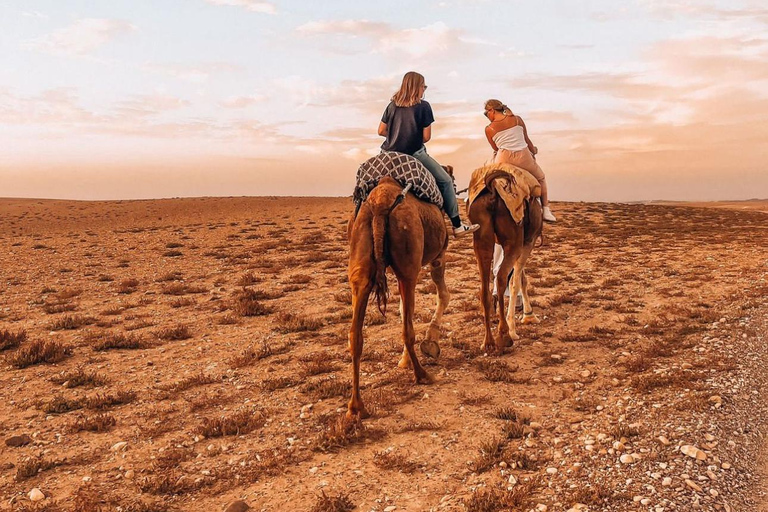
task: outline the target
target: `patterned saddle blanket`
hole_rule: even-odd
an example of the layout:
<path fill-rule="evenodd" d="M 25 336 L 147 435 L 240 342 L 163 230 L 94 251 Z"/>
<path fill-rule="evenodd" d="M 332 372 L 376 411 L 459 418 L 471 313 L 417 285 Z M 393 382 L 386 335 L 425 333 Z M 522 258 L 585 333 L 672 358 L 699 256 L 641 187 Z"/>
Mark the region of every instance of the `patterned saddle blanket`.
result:
<path fill-rule="evenodd" d="M 404 187 L 410 183 L 412 187 L 411 191 L 419 198 L 434 204 L 442 208 L 443 200 L 436 183 L 435 179 L 422 163 L 413 156 L 402 153 L 387 151 L 384 151 L 361 164 L 357 171 L 356 178 L 356 184 L 353 199 L 357 208 L 367 198 L 371 190 L 377 186 L 381 178 L 389 176 L 396 180 Z"/>

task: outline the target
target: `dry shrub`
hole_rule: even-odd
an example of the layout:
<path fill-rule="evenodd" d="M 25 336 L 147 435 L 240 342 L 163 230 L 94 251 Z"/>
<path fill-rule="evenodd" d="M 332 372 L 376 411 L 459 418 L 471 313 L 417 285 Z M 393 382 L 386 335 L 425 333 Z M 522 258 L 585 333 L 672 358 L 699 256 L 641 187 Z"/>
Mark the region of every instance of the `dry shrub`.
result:
<path fill-rule="evenodd" d="M 639 373 L 643 372 L 647 370 L 651 367 L 651 361 L 643 354 L 639 355 L 628 358 L 624 364 L 625 368 L 629 371 L 635 373 Z"/>
<path fill-rule="evenodd" d="M 161 290 L 161 294 L 178 296 L 188 294 L 199 294 L 204 293 L 208 291 L 206 287 L 200 286 L 196 286 L 183 283 L 174 282 L 174 283 L 163 286 Z"/>
<path fill-rule="evenodd" d="M 78 418 L 71 424 L 69 428 L 71 432 L 87 431 L 100 433 L 109 431 L 116 423 L 116 419 L 110 414 L 106 413 L 96 414 L 96 415 Z"/>
<path fill-rule="evenodd" d="M 54 321 L 50 326 L 50 330 L 54 331 L 65 330 L 75 330 L 85 325 L 89 325 L 95 322 L 97 320 L 91 316 L 73 315 L 66 315 Z"/>
<path fill-rule="evenodd" d="M 579 486 L 576 490 L 568 502 L 581 503 L 593 507 L 605 506 L 614 496 L 614 491 L 604 483 L 595 483 L 593 484 L 588 484 L 585 486 Z"/>
<path fill-rule="evenodd" d="M 26 331 L 22 329 L 14 333 L 8 330 L 0 330 L 0 351 L 16 348 L 23 342 L 27 340 L 27 335 Z"/>
<path fill-rule="evenodd" d="M 443 427 L 435 422 L 429 421 L 410 421 L 397 428 L 396 433 L 431 431 L 439 430 Z"/>
<path fill-rule="evenodd" d="M 194 387 L 216 383 L 221 381 L 221 379 L 213 375 L 208 375 L 201 371 L 197 373 L 167 385 L 159 386 L 158 388 L 164 391 L 172 393 L 179 393 L 185 391 Z"/>
<path fill-rule="evenodd" d="M 157 338 L 166 341 L 175 341 L 188 339 L 192 337 L 188 326 L 181 324 L 171 327 L 167 327 L 159 330 L 154 333 Z"/>
<path fill-rule="evenodd" d="M 334 297 L 335 301 L 339 302 L 339 303 L 351 305 L 352 303 L 352 295 L 351 291 L 347 290 L 343 290 L 338 292 L 334 293 Z"/>
<path fill-rule="evenodd" d="M 44 363 L 55 363 L 61 361 L 71 355 L 72 351 L 70 347 L 65 346 L 61 342 L 52 340 L 35 340 L 18 350 L 9 357 L 9 361 L 15 368 L 25 368 L 34 365 Z"/>
<path fill-rule="evenodd" d="M 240 286 L 244 287 L 258 283 L 261 280 L 251 272 L 247 272 L 240 277 L 236 283 L 239 287 Z"/>
<path fill-rule="evenodd" d="M 276 318 L 278 324 L 275 330 L 282 333 L 300 332 L 311 331 L 316 331 L 322 327 L 322 320 L 294 314 L 287 312 L 279 312 Z"/>
<path fill-rule="evenodd" d="M 97 338 L 92 350 L 99 351 L 103 351 L 113 349 L 142 349 L 147 348 L 151 345 L 140 336 L 134 334 L 114 333 L 107 333 L 102 336 Z"/>
<path fill-rule="evenodd" d="M 114 316 L 122 314 L 125 310 L 125 308 L 121 306 L 113 306 L 103 311 L 102 314 L 106 316 Z"/>
<path fill-rule="evenodd" d="M 249 433 L 263 426 L 266 420 L 266 415 L 263 411 L 255 410 L 242 410 L 229 415 L 216 418 L 204 418 L 203 423 L 197 430 L 197 432 L 207 437 L 218 437 L 232 435 L 241 435 Z"/>
<path fill-rule="evenodd" d="M 382 325 L 386 323 L 386 319 L 376 308 L 376 312 L 369 309 L 365 316 L 364 323 L 365 326 L 371 326 Z"/>
<path fill-rule="evenodd" d="M 244 288 L 236 293 L 233 301 L 232 308 L 239 316 L 262 316 L 271 314 L 274 310 L 269 306 L 262 304 L 257 297 L 257 293 L 254 289 Z"/>
<path fill-rule="evenodd" d="M 377 440 L 383 438 L 387 434 L 382 430 L 374 429 L 370 427 L 366 427 L 360 420 L 347 419 L 346 415 L 341 415 L 334 418 L 332 417 L 325 426 L 323 432 L 315 439 L 313 449 L 322 452 L 336 452 L 346 446 L 363 442 L 366 440 Z"/>
<path fill-rule="evenodd" d="M 64 301 L 81 295 L 82 290 L 78 288 L 67 288 L 60 291 L 56 296 L 60 301 Z"/>
<path fill-rule="evenodd" d="M 102 274 L 97 277 L 97 281 L 100 282 L 110 282 L 114 281 L 114 278 L 112 276 L 104 274 Z"/>
<path fill-rule="evenodd" d="M 48 303 L 44 304 L 43 309 L 47 314 L 56 314 L 71 311 L 77 310 L 77 304 L 67 303 L 53 302 L 55 303 Z"/>
<path fill-rule="evenodd" d="M 301 389 L 302 392 L 311 396 L 316 399 L 326 399 L 348 395 L 351 391 L 351 383 L 346 379 L 342 379 L 331 376 L 326 378 L 307 382 Z"/>
<path fill-rule="evenodd" d="M 177 257 L 184 256 L 182 252 L 178 250 L 170 250 L 162 253 L 162 256 L 167 257 Z"/>
<path fill-rule="evenodd" d="M 83 367 L 79 367 L 74 370 L 63 372 L 51 378 L 51 382 L 62 385 L 67 388 L 73 388 L 82 386 L 91 387 L 95 387 L 102 386 L 108 383 L 108 379 L 105 376 L 94 371 L 86 371 Z"/>
<path fill-rule="evenodd" d="M 176 468 L 182 463 L 193 457 L 194 452 L 191 448 L 176 447 L 172 447 L 159 454 L 152 462 L 151 467 L 153 471 L 162 471 Z"/>
<path fill-rule="evenodd" d="M 319 360 L 304 361 L 300 362 L 302 375 L 306 377 L 334 372 L 339 370 L 339 366 L 333 361 L 326 359 L 317 359 Z"/>
<path fill-rule="evenodd" d="M 228 313 L 216 318 L 216 323 L 219 325 L 235 325 L 239 323 L 238 319 L 234 314 Z"/>
<path fill-rule="evenodd" d="M 305 274 L 294 274 L 287 279 L 286 282 L 292 284 L 307 284 L 313 280 L 312 276 Z"/>
<path fill-rule="evenodd" d="M 192 298 L 186 297 L 181 297 L 183 298 L 178 298 L 174 300 L 169 304 L 172 308 L 176 309 L 193 305 L 197 302 Z"/>
<path fill-rule="evenodd" d="M 464 501 L 467 512 L 490 512 L 509 511 L 526 510 L 536 505 L 535 494 L 539 486 L 538 480 L 532 479 L 528 481 L 519 483 L 511 490 L 498 488 L 482 489 L 475 491 L 470 499 Z"/>
<path fill-rule="evenodd" d="M 593 341 L 595 340 L 595 336 L 591 334 L 587 333 L 572 333 L 568 332 L 570 333 L 565 333 L 560 336 L 560 340 L 563 342 L 567 342 L 582 343 Z"/>
<path fill-rule="evenodd" d="M 41 410 L 47 414 L 60 414 L 83 408 L 83 404 L 81 400 L 77 399 L 69 399 L 61 395 L 55 395 L 50 401 L 41 403 L 38 406 Z"/>
<path fill-rule="evenodd" d="M 352 512 L 356 507 L 347 494 L 342 492 L 330 496 L 326 495 L 324 489 L 321 495 L 318 497 L 316 502 L 310 510 L 310 512 Z"/>
<path fill-rule="evenodd" d="M 641 391 L 649 391 L 660 388 L 666 388 L 674 386 L 682 388 L 692 388 L 696 382 L 700 377 L 692 373 L 680 371 L 670 373 L 655 373 L 647 375 L 640 375 L 633 378 L 631 382 L 632 386 Z"/>
<path fill-rule="evenodd" d="M 170 242 L 165 245 L 165 248 L 170 249 L 174 249 L 183 247 L 185 246 L 181 243 L 177 242 Z"/>
<path fill-rule="evenodd" d="M 104 410 L 114 406 L 130 403 L 136 398 L 136 393 L 131 391 L 120 390 L 112 394 L 106 393 L 98 393 L 91 397 L 86 398 L 84 402 L 85 407 L 89 409 L 100 410 Z"/>
<path fill-rule="evenodd" d="M 374 465 L 382 469 L 396 471 L 407 474 L 410 474 L 419 469 L 419 464 L 409 460 L 403 454 L 384 451 L 374 453 L 373 460 Z"/>
<path fill-rule="evenodd" d="M 118 284 L 116 288 L 116 292 L 120 294 L 130 294 L 136 291 L 136 290 L 139 285 L 139 280 L 132 278 L 130 279 L 126 279 L 122 281 Z"/>
<path fill-rule="evenodd" d="M 515 439 L 520 439 L 524 437 L 526 433 L 526 427 L 524 424 L 517 421 L 511 421 L 503 425 L 502 432 L 506 439 L 510 440 Z"/>
<path fill-rule="evenodd" d="M 29 459 L 24 459 L 19 462 L 16 467 L 17 471 L 15 477 L 15 481 L 22 481 L 36 476 L 40 473 L 56 466 L 57 462 L 53 460 L 38 458 L 27 458 Z"/>
<path fill-rule="evenodd" d="M 183 274 L 178 271 L 173 271 L 163 275 L 159 277 L 154 281 L 159 282 L 164 282 L 179 281 L 183 279 Z"/>
<path fill-rule="evenodd" d="M 495 466 L 501 461 L 506 446 L 507 440 L 503 438 L 496 438 L 483 442 L 480 447 L 480 452 L 472 462 L 471 466 L 473 471 L 477 473 L 482 473 Z"/>
<path fill-rule="evenodd" d="M 611 436 L 616 439 L 636 437 L 640 434 L 638 426 L 634 424 L 629 424 L 623 422 L 615 424 L 612 428 L 610 432 Z"/>
<path fill-rule="evenodd" d="M 479 359 L 475 364 L 478 369 L 484 376 L 488 380 L 492 382 L 505 382 L 509 383 L 513 381 L 514 373 L 517 369 L 509 366 L 505 361 L 490 359 Z"/>
<path fill-rule="evenodd" d="M 270 391 L 274 391 L 287 388 L 296 386 L 299 382 L 297 378 L 293 377 L 284 376 L 270 379 L 266 379 L 261 383 L 261 387 L 265 390 Z"/>
<path fill-rule="evenodd" d="M 196 480 L 177 470 L 163 471 L 158 475 L 149 475 L 141 479 L 138 483 L 138 485 L 142 492 L 155 495 L 179 495 L 193 492 L 207 483 L 203 480 Z"/>
<path fill-rule="evenodd" d="M 270 345 L 264 341 L 262 341 L 259 347 L 251 346 L 247 348 L 237 356 L 230 360 L 230 365 L 234 368 L 240 368 L 251 365 L 261 360 L 269 357 L 287 352 L 291 346 L 285 343 L 279 345 L 273 346 Z"/>

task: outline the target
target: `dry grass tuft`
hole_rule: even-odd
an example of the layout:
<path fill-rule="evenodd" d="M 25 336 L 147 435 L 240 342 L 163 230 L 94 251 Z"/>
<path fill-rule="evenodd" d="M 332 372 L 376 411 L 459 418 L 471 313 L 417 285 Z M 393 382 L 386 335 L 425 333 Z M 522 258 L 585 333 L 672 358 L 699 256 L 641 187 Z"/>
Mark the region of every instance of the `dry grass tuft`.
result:
<path fill-rule="evenodd" d="M 320 452 L 336 452 L 346 446 L 363 442 L 367 440 L 374 440 L 381 439 L 387 435 L 384 431 L 367 427 L 359 420 L 354 420 L 348 419 L 344 414 L 331 419 L 326 425 L 322 433 L 315 439 L 313 449 Z"/>
<path fill-rule="evenodd" d="M 266 341 L 262 341 L 259 346 L 251 346 L 242 351 L 240 354 L 231 359 L 229 363 L 232 368 L 240 368 L 248 366 L 274 355 L 282 354 L 288 351 L 290 347 L 287 343 L 271 346 Z"/>
<path fill-rule="evenodd" d="M 23 342 L 27 340 L 27 334 L 25 330 L 20 330 L 16 332 L 12 332 L 6 329 L 7 330 L 0 330 L 0 351 L 17 348 Z"/>
<path fill-rule="evenodd" d="M 157 388 L 170 393 L 179 393 L 185 391 L 194 387 L 216 383 L 221 381 L 221 378 L 212 375 L 208 375 L 201 371 L 186 378 L 180 380 L 166 385 L 160 386 Z"/>
<path fill-rule="evenodd" d="M 310 331 L 315 331 L 321 328 L 323 324 L 322 320 L 294 314 L 287 312 L 279 312 L 275 320 L 278 324 L 275 328 L 276 331 L 283 333 L 301 332 Z"/>
<path fill-rule="evenodd" d="M 233 300 L 232 307 L 233 311 L 238 315 L 247 317 L 254 316 L 262 316 L 271 314 L 273 312 L 273 308 L 262 303 L 258 298 L 259 294 L 255 290 L 248 288 L 244 288 L 236 293 Z"/>
<path fill-rule="evenodd" d="M 83 404 L 81 400 L 75 399 L 69 399 L 61 395 L 55 395 L 50 401 L 41 403 L 38 406 L 41 410 L 47 414 L 61 414 L 75 410 L 83 409 Z"/>
<path fill-rule="evenodd" d="M 114 349 L 142 349 L 147 348 L 151 345 L 140 336 L 134 334 L 114 333 L 105 333 L 102 337 L 96 338 L 96 343 L 92 346 L 94 351 L 102 351 Z"/>
<path fill-rule="evenodd" d="M 411 461 L 405 456 L 399 453 L 395 453 L 386 451 L 382 451 L 374 453 L 373 460 L 374 465 L 382 469 L 402 472 L 400 473 L 411 474 L 418 470 L 420 466 L 418 463 Z"/>
<path fill-rule="evenodd" d="M 40 458 L 29 458 L 20 461 L 16 466 L 17 472 L 16 470 L 15 480 L 19 482 L 36 476 L 42 472 L 57 466 L 57 462 L 52 460 Z"/>
<path fill-rule="evenodd" d="M 73 388 L 82 386 L 89 387 L 95 387 L 102 386 L 108 383 L 108 379 L 105 376 L 94 371 L 85 370 L 83 367 L 79 367 L 74 370 L 63 372 L 51 378 L 51 382 L 62 385 L 67 388 Z"/>
<path fill-rule="evenodd" d="M 351 393 L 351 384 L 347 379 L 337 378 L 334 375 L 323 379 L 306 382 L 301 389 L 302 392 L 311 396 L 315 399 L 328 399 L 340 396 L 345 396 Z"/>
<path fill-rule="evenodd" d="M 117 405 L 121 405 L 133 402 L 136 397 L 136 393 L 131 391 L 120 390 L 112 394 L 106 393 L 98 393 L 91 397 L 87 398 L 84 402 L 85 408 L 96 410 L 104 410 Z"/>
<path fill-rule="evenodd" d="M 93 416 L 81 417 L 77 419 L 71 424 L 69 428 L 71 432 L 86 431 L 100 433 L 109 431 L 112 427 L 116 425 L 116 419 L 111 414 L 105 413 L 101 413 Z"/>
<path fill-rule="evenodd" d="M 501 461 L 506 446 L 507 440 L 503 438 L 496 438 L 483 442 L 480 447 L 480 453 L 476 456 L 471 465 L 473 471 L 477 473 L 482 473 L 495 466 Z"/>
<path fill-rule="evenodd" d="M 255 410 L 242 410 L 229 415 L 215 418 L 204 418 L 203 423 L 197 430 L 197 432 L 207 437 L 217 437 L 233 435 L 241 435 L 249 433 L 263 426 L 266 420 L 266 415 L 263 411 Z"/>
<path fill-rule="evenodd" d="M 65 330 L 75 330 L 85 325 L 89 325 L 95 323 L 96 319 L 90 316 L 74 315 L 66 315 L 54 321 L 50 326 L 50 330 L 54 331 Z"/>
<path fill-rule="evenodd" d="M 19 349 L 9 357 L 10 364 L 17 368 L 25 368 L 33 365 L 45 363 L 55 363 L 61 361 L 71 355 L 72 351 L 70 347 L 65 346 L 61 342 L 52 340 L 36 340 Z"/>
<path fill-rule="evenodd" d="M 202 286 L 196 286 L 178 282 L 174 282 L 163 286 L 160 293 L 167 295 L 179 296 L 189 294 L 198 294 L 205 293 L 209 290 Z"/>
<path fill-rule="evenodd" d="M 251 272 L 247 272 L 240 277 L 237 281 L 236 284 L 243 287 L 249 286 L 260 282 L 260 279 Z"/>
<path fill-rule="evenodd" d="M 519 483 L 511 490 L 497 488 L 481 489 L 475 491 L 470 499 L 464 501 L 467 512 L 493 512 L 526 510 L 535 505 L 535 494 L 539 486 L 538 480 L 533 479 L 528 481 Z"/>
<path fill-rule="evenodd" d="M 475 362 L 476 366 L 486 379 L 492 382 L 505 382 L 509 383 L 514 381 L 514 372 L 516 372 L 517 368 L 512 368 L 504 361 L 492 359 L 480 359 Z"/>
<path fill-rule="evenodd" d="M 310 512 L 352 512 L 356 507 L 347 494 L 342 492 L 330 496 L 326 495 L 324 489 L 321 495 L 318 497 L 316 502 L 310 510 Z"/>
<path fill-rule="evenodd" d="M 116 292 L 120 294 L 129 294 L 134 293 L 137 289 L 139 285 L 139 280 L 132 278 L 123 280 L 118 284 L 116 288 Z"/>
<path fill-rule="evenodd" d="M 157 338 L 166 341 L 175 341 L 188 339 L 192 337 L 188 326 L 181 324 L 171 327 L 162 328 L 154 333 Z"/>

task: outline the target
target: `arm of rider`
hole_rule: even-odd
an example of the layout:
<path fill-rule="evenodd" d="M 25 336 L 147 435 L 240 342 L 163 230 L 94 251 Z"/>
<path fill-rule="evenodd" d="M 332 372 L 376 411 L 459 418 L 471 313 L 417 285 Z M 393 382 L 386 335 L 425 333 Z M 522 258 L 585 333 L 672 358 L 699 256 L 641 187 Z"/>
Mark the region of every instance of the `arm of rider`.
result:
<path fill-rule="evenodd" d="M 423 130 L 423 142 L 426 143 L 431 139 L 431 125 L 426 127 Z"/>
<path fill-rule="evenodd" d="M 387 137 L 388 133 L 388 127 L 386 123 L 380 122 L 378 129 L 378 135 L 385 137 Z"/>
<path fill-rule="evenodd" d="M 489 143 L 493 149 L 494 150 L 494 154 L 496 154 L 498 150 L 498 148 L 496 144 L 493 139 L 494 132 L 490 126 L 485 127 L 485 134 Z"/>
<path fill-rule="evenodd" d="M 521 117 L 517 116 L 521 126 L 523 127 L 524 135 L 525 140 L 531 153 L 531 154 L 535 156 L 538 152 L 538 151 L 537 147 L 533 145 L 532 141 L 529 138 L 527 131 L 527 129 Z"/>

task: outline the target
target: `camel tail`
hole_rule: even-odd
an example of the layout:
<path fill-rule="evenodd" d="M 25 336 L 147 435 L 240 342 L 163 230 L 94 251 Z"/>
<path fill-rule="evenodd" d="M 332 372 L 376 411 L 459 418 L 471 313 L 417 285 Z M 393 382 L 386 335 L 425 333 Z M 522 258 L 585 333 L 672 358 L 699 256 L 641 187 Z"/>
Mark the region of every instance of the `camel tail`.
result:
<path fill-rule="evenodd" d="M 386 262 L 385 253 L 386 249 L 385 244 L 387 229 L 389 210 L 382 211 L 374 211 L 372 223 L 372 229 L 374 252 L 374 257 L 375 273 L 373 289 L 379 310 L 385 317 L 388 299 L 388 291 L 386 275 Z"/>
<path fill-rule="evenodd" d="M 529 244 L 534 242 L 535 238 L 541 236 L 541 243 L 543 246 L 543 227 L 542 208 L 534 198 L 534 200 L 525 200 L 525 208 L 523 220 L 524 244 Z"/>

